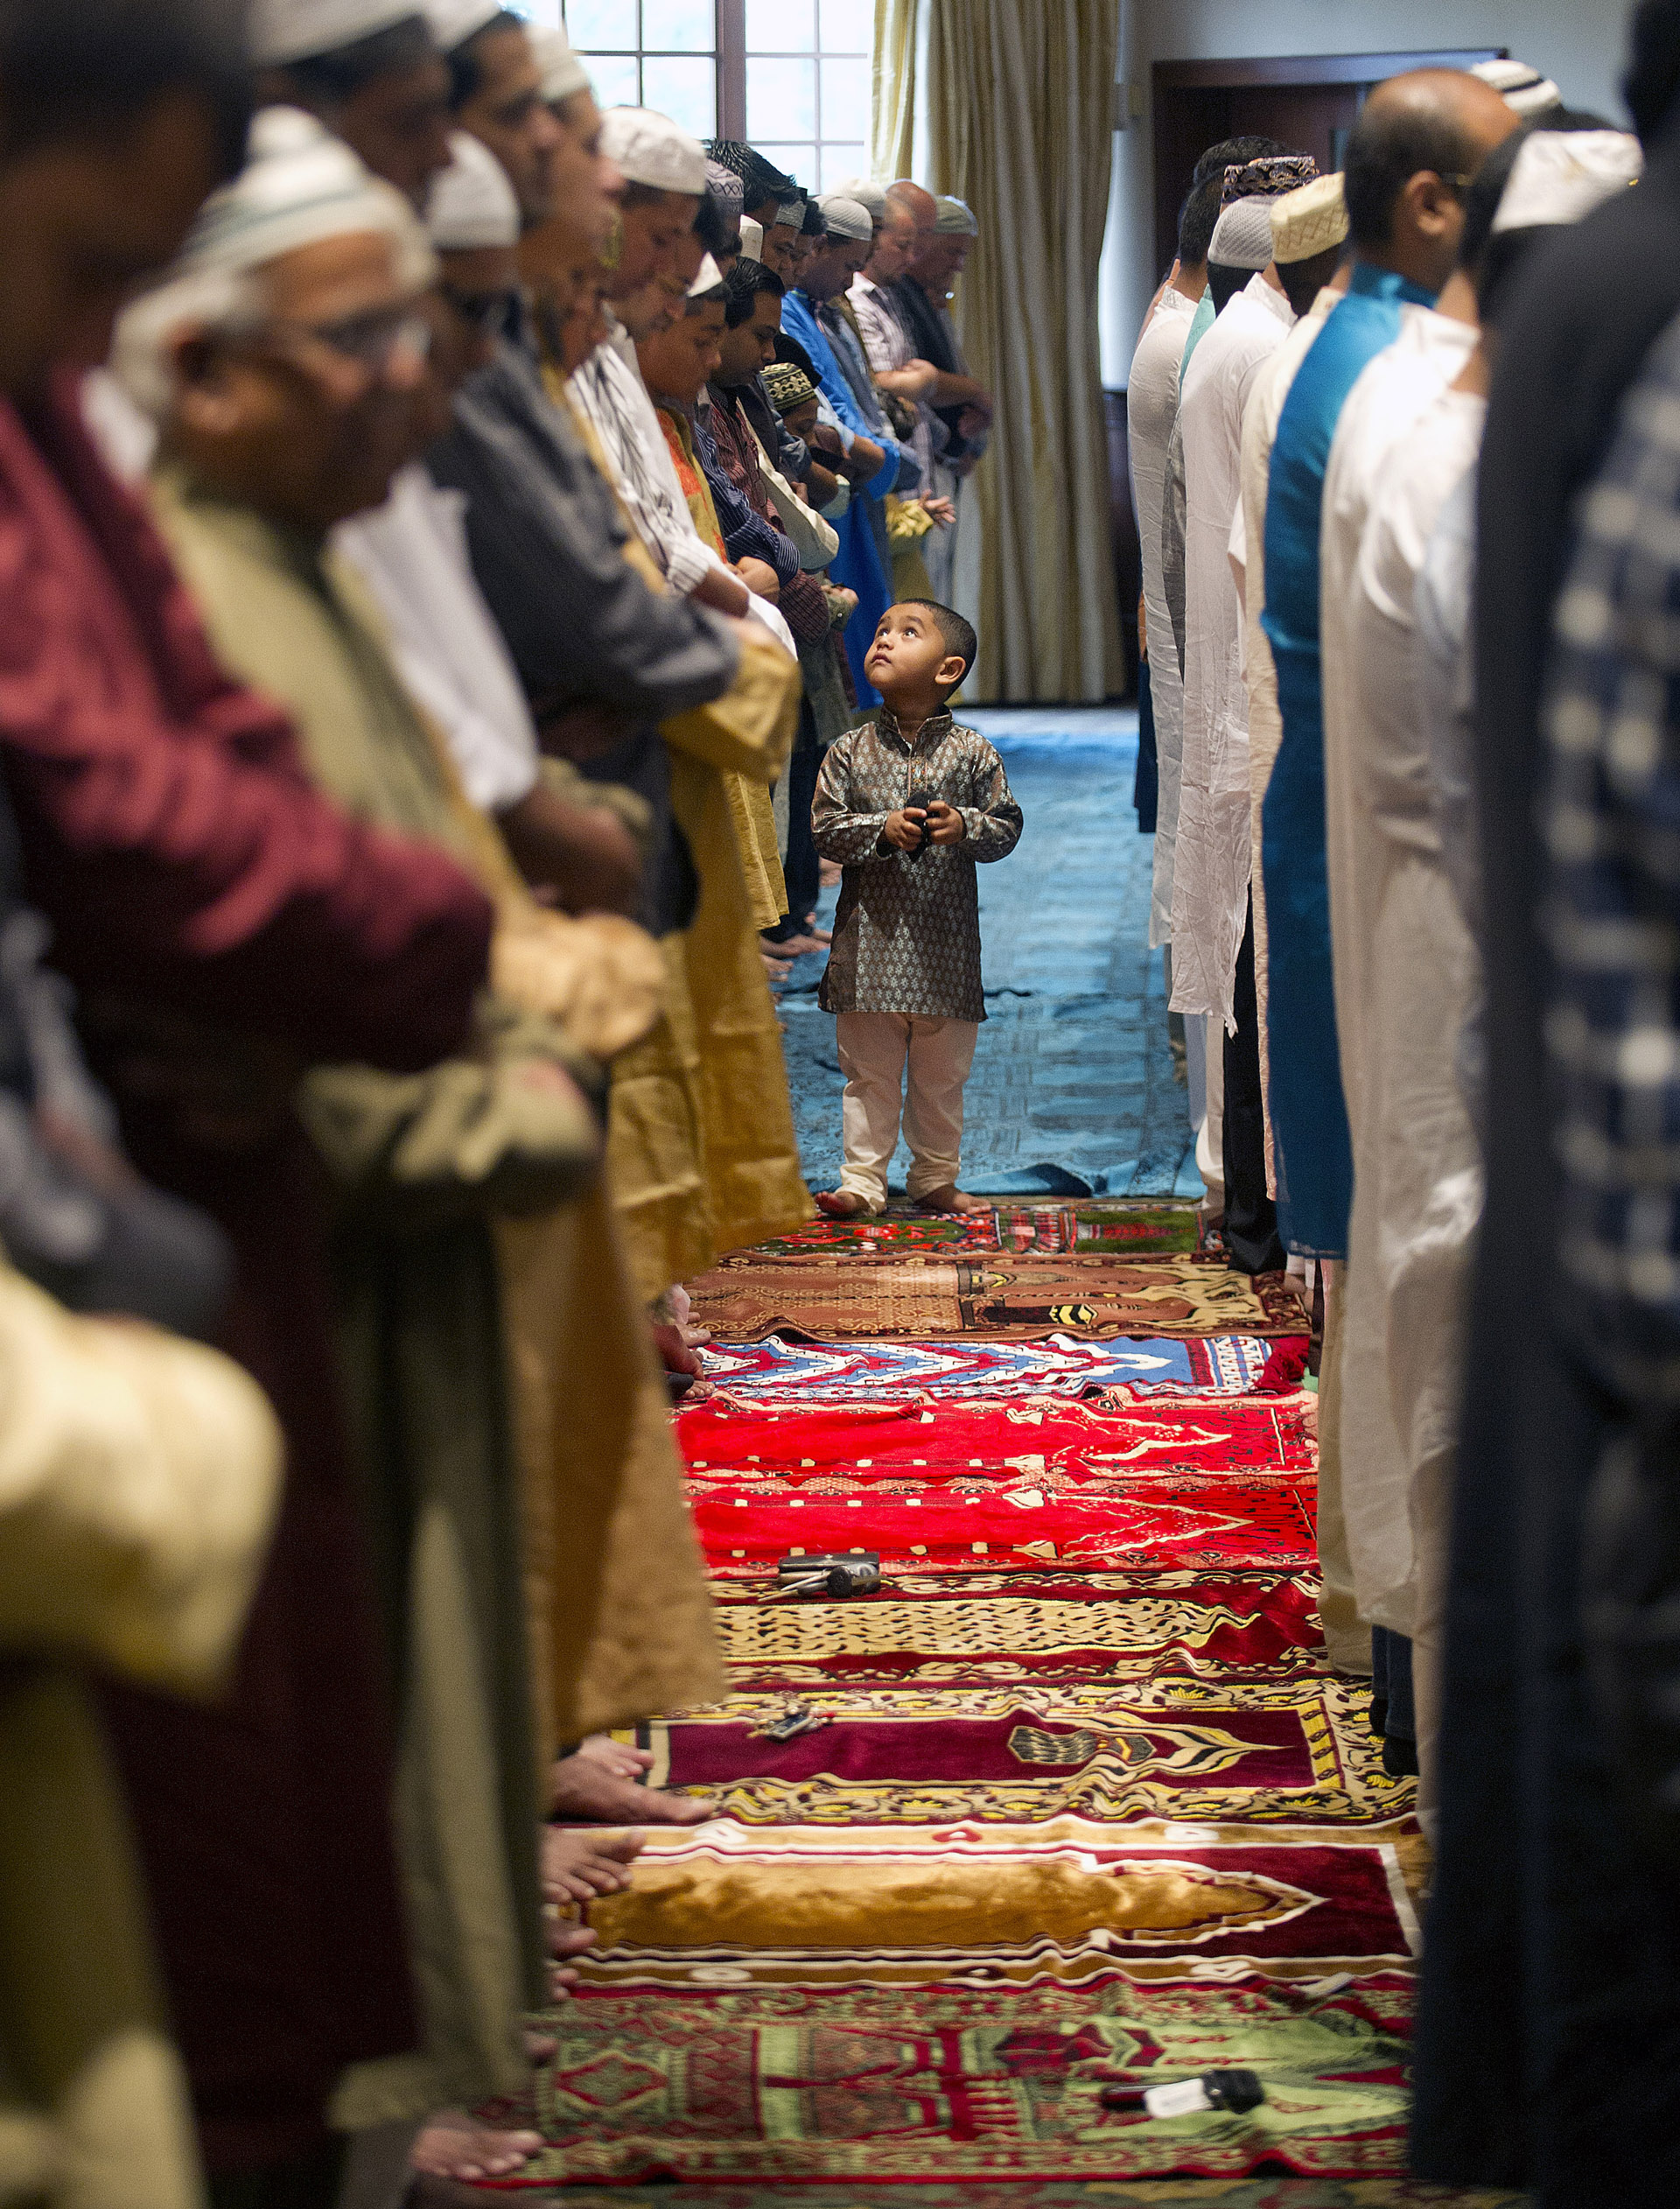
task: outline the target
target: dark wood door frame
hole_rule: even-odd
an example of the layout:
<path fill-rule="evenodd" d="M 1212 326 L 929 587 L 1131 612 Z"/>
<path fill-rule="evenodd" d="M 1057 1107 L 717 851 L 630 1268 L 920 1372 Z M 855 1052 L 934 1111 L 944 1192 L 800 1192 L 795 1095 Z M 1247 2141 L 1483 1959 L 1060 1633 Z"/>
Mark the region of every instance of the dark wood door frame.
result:
<path fill-rule="evenodd" d="M 1269 90 L 1346 91 L 1354 112 L 1370 87 L 1393 75 L 1425 67 L 1463 69 L 1480 60 L 1505 57 L 1502 46 L 1382 53 L 1340 53 L 1201 60 L 1161 60 L 1152 64 L 1152 110 L 1153 144 L 1154 231 L 1158 264 L 1163 272 L 1173 256 L 1179 206 L 1189 182 L 1185 139 L 1194 116 L 1205 134 L 1203 144 L 1227 134 L 1220 117 L 1234 99 L 1247 107 Z"/>

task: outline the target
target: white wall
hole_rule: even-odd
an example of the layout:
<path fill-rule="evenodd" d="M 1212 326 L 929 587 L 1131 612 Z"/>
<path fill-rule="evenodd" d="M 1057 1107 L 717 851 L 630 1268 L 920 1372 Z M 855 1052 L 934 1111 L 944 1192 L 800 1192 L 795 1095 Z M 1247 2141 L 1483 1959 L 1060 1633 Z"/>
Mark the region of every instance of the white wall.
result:
<path fill-rule="evenodd" d="M 1122 75 L 1150 96 L 1152 63 L 1160 60 L 1508 46 L 1512 54 L 1555 78 L 1570 104 L 1593 109 L 1620 123 L 1625 116 L 1616 88 L 1622 64 L 1629 0 L 1123 0 Z M 1153 265 L 1152 128 L 1148 112 L 1116 137 L 1115 179 L 1100 286 L 1104 383 L 1124 386 L 1137 330 L 1160 272 Z"/>

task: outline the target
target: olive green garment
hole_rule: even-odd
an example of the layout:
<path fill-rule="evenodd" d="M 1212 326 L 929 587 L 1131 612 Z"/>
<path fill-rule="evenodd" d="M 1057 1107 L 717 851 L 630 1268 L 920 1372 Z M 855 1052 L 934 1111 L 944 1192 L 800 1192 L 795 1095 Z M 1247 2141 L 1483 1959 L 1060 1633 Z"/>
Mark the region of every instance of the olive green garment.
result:
<path fill-rule="evenodd" d="M 334 1241 L 346 1367 L 399 1696 L 397 1823 L 428 2060 L 366 2066 L 343 2082 L 333 2115 L 349 2127 L 522 2091 L 529 2080 L 520 2016 L 543 1997 L 536 1768 L 522 1599 L 519 1502 L 492 1217 L 574 1195 L 593 1162 L 594 1128 L 558 1126 L 548 1190 L 502 1171 L 522 1139 L 476 1142 L 497 1106 L 458 1113 L 446 1097 L 491 1072 L 475 1058 L 402 1080 L 358 1069 L 311 1076 L 304 1116 L 351 1193 Z M 290 710 L 314 780 L 358 817 L 441 845 L 473 869 L 473 831 L 432 738 L 400 686 L 365 604 L 314 540 L 203 495 L 168 475 L 157 486 L 159 518 L 224 664 Z M 423 1194 L 402 1181 L 399 1154 L 424 1122 Z M 462 1134 L 456 1207 L 446 1204 L 450 1126 Z"/>

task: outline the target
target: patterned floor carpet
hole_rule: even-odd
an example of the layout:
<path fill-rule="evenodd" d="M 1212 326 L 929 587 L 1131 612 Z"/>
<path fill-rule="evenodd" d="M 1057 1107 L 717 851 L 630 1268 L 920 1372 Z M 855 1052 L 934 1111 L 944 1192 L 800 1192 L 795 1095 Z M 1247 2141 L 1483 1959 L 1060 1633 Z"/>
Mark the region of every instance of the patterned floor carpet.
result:
<path fill-rule="evenodd" d="M 987 1013 L 967 1094 L 966 1186 L 988 1193 L 1200 1195 L 1181 1083 L 1175 1077 L 1169 1040 L 1161 953 L 1146 950 L 1153 838 L 1138 834 L 1131 804 L 1138 724 L 1132 709 L 1065 709 L 1051 714 L 1005 708 L 967 714 L 1002 752 L 1026 826 L 1009 861 L 979 870 Z M 823 961 L 814 955 L 796 963 L 780 1000 L 801 1147 L 811 1187 L 831 1187 L 837 1177 L 841 1084 L 832 1019 L 816 1004 Z M 894 1175 L 908 1162 L 901 1148 Z"/>
<path fill-rule="evenodd" d="M 549 2149 L 513 2186 L 631 2209 L 704 2199 L 710 2209 L 856 2209 L 889 2181 L 894 2209 L 1060 2209 L 1198 2201 L 1211 2209 L 1339 2209 L 1511 2200 L 1413 2188 L 1404 2181 L 1407 2059 L 1422 1860 L 1407 1784 L 1386 1776 L 1359 1692 L 1326 1669 L 1313 1608 L 1316 1397 L 1275 1376 L 1275 1342 L 1190 1335 L 1181 1327 L 1112 1341 L 718 1343 L 708 1355 L 711 1392 L 678 1415 L 699 1534 L 712 1569 L 731 1694 L 643 1729 L 656 1785 L 711 1799 L 718 1814 L 698 1827 L 654 1834 L 629 1891 L 597 1904 L 581 1992 L 543 2021 L 558 2043 L 536 2097 Z M 753 1262 L 846 1274 L 861 1299 L 900 1262 L 1003 1252 L 1046 1264 L 1085 1255 L 1118 1277 L 1155 1252 L 1183 1266 L 1192 1217 L 1158 1203 L 1102 1215 L 1119 1233 L 1093 1249 L 1081 1207 L 1008 1209 L 974 1223 L 891 1218 L 869 1247 L 819 1229 Z M 1142 2091 L 1216 2068 L 1256 2071 L 1265 2099 L 1247 2114 L 1148 2115 Z M 855 1597 L 774 1601 L 779 1560 L 862 1553 L 880 1563 L 881 1586 Z"/>

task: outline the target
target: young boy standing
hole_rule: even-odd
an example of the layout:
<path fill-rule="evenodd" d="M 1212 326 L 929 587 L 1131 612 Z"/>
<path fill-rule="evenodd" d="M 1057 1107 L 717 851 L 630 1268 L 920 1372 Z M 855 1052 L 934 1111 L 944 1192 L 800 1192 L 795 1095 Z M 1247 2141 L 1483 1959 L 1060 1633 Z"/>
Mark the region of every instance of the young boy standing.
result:
<path fill-rule="evenodd" d="M 843 1107 L 844 1168 L 839 1189 L 816 1196 L 822 1211 L 839 1218 L 880 1212 L 887 1198 L 887 1168 L 902 1128 L 912 1154 L 907 1194 L 924 1211 L 946 1212 L 982 1209 L 956 1188 L 962 1125 L 962 1095 L 984 1010 L 976 865 L 1006 858 L 1020 837 L 1023 819 L 997 752 L 977 732 L 955 725 L 947 704 L 973 664 L 977 639 L 966 619 L 929 600 L 907 600 L 890 607 L 880 620 L 864 668 L 883 698 L 875 719 L 842 735 L 829 749 L 818 782 L 812 817 L 818 852 L 843 865 L 843 887 L 819 1004 L 837 1016 L 838 1058 L 846 1080 Z"/>

